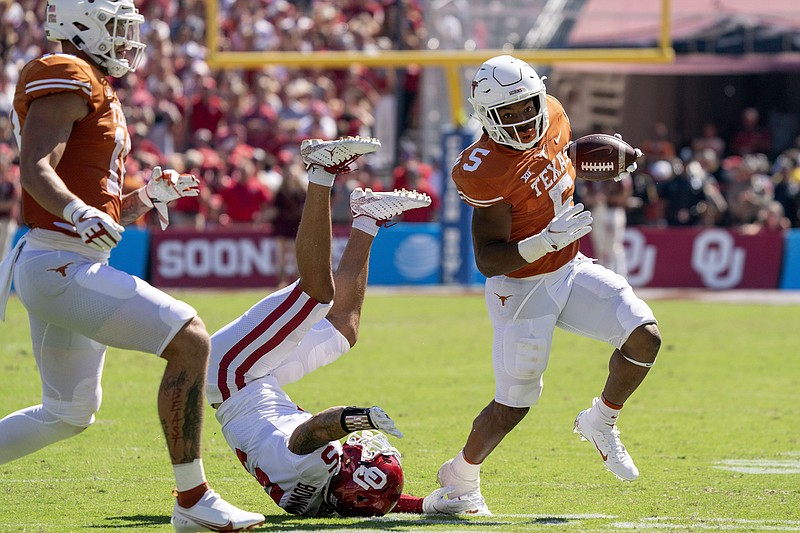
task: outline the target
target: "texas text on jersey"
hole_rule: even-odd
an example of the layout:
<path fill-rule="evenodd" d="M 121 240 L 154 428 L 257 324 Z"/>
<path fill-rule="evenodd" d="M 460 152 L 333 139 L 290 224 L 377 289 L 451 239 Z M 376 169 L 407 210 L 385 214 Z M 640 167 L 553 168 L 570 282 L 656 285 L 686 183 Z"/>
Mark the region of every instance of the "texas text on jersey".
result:
<path fill-rule="evenodd" d="M 461 153 L 452 170 L 452 176 L 461 197 L 468 204 L 477 208 L 487 207 L 502 202 L 510 205 L 513 213 L 510 241 L 519 241 L 544 229 L 556 213 L 568 207 L 571 203 L 574 190 L 575 169 L 564 151 L 571 137 L 571 129 L 563 107 L 557 99 L 548 95 L 547 100 L 549 118 L 549 127 L 536 147 L 522 151 L 497 143 L 486 134 Z M 554 271 L 567 263 L 577 254 L 579 246 L 577 241 L 560 250 L 547 254 L 538 260 L 508 274 L 509 277 L 521 278 Z"/>

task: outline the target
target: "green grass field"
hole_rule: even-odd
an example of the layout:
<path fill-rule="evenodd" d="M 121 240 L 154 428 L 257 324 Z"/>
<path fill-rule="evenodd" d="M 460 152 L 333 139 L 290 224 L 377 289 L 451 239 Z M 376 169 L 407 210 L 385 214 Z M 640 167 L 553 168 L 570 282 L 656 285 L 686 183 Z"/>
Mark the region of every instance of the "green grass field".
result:
<path fill-rule="evenodd" d="M 273 504 L 230 452 L 209 409 L 206 414 L 204 461 L 210 482 L 232 503 L 267 514 L 266 530 L 513 531 L 800 531 L 800 357 L 798 353 L 800 306 L 772 306 L 657 300 L 650 303 L 660 321 L 664 342 L 657 366 L 628 403 L 619 424 L 623 439 L 642 473 L 636 483 L 622 483 L 604 469 L 594 449 L 571 432 L 574 417 L 598 395 L 604 382 L 610 347 L 558 330 L 541 401 L 488 459 L 482 470 L 482 490 L 495 517 L 429 519 L 416 515 L 392 515 L 378 519 L 302 519 L 287 515 Z M 461 448 L 474 417 L 492 397 L 494 388 L 490 357 L 491 330 L 481 295 L 368 294 L 359 344 L 343 359 L 287 388 L 294 400 L 311 412 L 333 405 L 382 405 L 407 436 L 394 442 L 403 453 L 407 493 L 423 496 L 435 488 L 437 467 Z M 170 531 L 172 475 L 156 414 L 155 396 L 164 363 L 153 356 L 111 349 L 106 360 L 103 403 L 96 424 L 82 435 L 0 467 L 0 531 Z M 6 324 L 0 324 L 0 416 L 39 401 L 39 377 L 32 357 L 25 311 L 12 297 Z M 187 292 L 176 294 L 197 307 L 212 332 L 245 310 L 262 296 L 256 292 Z"/>

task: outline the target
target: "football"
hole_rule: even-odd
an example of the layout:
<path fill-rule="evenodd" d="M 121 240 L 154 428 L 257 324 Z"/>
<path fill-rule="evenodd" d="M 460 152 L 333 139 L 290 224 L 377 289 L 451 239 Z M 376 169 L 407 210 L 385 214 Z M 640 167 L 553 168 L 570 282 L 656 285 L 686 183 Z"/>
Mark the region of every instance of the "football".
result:
<path fill-rule="evenodd" d="M 634 164 L 642 152 L 634 148 L 620 138 L 613 135 L 603 134 L 589 134 L 576 139 L 567 146 L 568 155 L 572 161 L 578 178 L 596 181 L 602 181 L 615 178 L 621 173 L 626 171 L 630 165 Z"/>

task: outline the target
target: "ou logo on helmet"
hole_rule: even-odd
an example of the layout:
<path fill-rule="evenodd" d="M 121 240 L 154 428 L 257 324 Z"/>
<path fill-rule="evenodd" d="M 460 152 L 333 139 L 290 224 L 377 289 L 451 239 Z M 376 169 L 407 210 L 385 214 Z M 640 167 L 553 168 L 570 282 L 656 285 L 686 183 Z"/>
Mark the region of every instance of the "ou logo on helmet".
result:
<path fill-rule="evenodd" d="M 353 481 L 362 488 L 366 490 L 375 489 L 382 489 L 387 484 L 387 477 L 385 473 L 377 467 L 373 466 L 360 465 L 353 475 Z"/>

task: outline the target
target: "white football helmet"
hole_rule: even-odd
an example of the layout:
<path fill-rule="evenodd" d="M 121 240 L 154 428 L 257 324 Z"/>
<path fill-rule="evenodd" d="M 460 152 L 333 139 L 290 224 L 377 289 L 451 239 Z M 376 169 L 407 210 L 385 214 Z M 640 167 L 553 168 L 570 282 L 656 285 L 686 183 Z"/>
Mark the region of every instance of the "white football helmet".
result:
<path fill-rule="evenodd" d="M 130 71 L 135 71 L 141 59 L 146 45 L 140 41 L 139 29 L 145 18 L 139 13 L 132 0 L 48 0 L 46 13 L 45 30 L 48 40 L 55 41 L 67 40 L 86 53 L 102 68 L 110 75 L 118 78 Z"/>
<path fill-rule="evenodd" d="M 525 62 L 509 55 L 501 55 L 488 60 L 479 68 L 472 81 L 471 96 L 468 100 L 473 105 L 475 118 L 479 121 L 491 138 L 497 142 L 519 150 L 526 150 L 533 147 L 543 136 L 549 125 L 544 78 L 539 76 L 531 66 Z M 536 116 L 529 120 L 515 123 L 503 124 L 497 108 L 533 98 L 533 103 L 538 111 Z M 532 125 L 534 132 L 534 139 L 528 142 L 522 142 L 522 133 L 527 132 Z M 513 135 L 509 134 L 508 129 L 513 130 Z"/>

